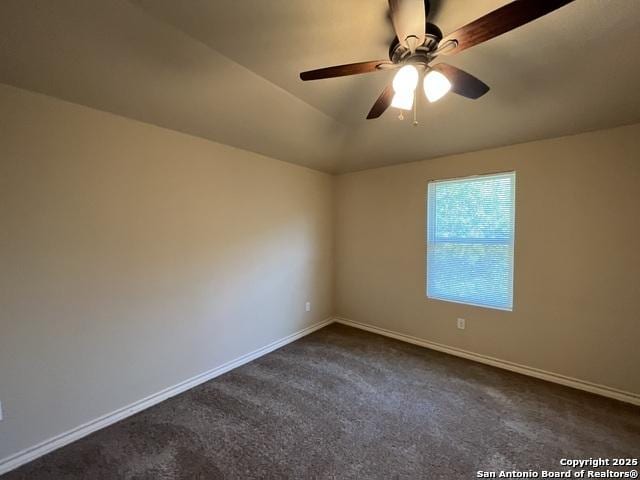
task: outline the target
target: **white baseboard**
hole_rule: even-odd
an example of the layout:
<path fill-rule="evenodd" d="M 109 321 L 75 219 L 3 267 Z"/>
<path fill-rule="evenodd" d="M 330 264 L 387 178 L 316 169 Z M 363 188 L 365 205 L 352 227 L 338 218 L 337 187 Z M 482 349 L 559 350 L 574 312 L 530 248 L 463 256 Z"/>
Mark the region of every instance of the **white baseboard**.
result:
<path fill-rule="evenodd" d="M 115 411 L 102 416 L 15 454 L 0 460 L 0 475 L 8 472 L 53 451 L 170 398 L 262 356 L 328 325 L 335 322 L 453 355 L 552 382 L 608 397 L 636 405 L 640 405 L 640 395 L 542 370 L 452 347 L 355 321 L 340 317 L 336 317 L 315 324 L 210 370 L 133 403 Z"/>
<path fill-rule="evenodd" d="M 640 406 L 640 394 L 633 393 L 551 372 L 546 371 L 484 355 L 452 347 L 370 325 L 361 323 L 341 317 L 336 317 L 335 322 L 392 338 L 467 359 L 555 383 L 607 397 Z"/>
<path fill-rule="evenodd" d="M 8 472 L 55 450 L 82 438 L 96 431 L 106 427 L 203 383 L 279 348 L 328 325 L 332 323 L 334 319 L 330 318 L 308 327 L 210 370 L 195 376 L 171 387 L 165 389 L 117 410 L 102 416 L 8 457 L 0 460 L 0 475 Z"/>

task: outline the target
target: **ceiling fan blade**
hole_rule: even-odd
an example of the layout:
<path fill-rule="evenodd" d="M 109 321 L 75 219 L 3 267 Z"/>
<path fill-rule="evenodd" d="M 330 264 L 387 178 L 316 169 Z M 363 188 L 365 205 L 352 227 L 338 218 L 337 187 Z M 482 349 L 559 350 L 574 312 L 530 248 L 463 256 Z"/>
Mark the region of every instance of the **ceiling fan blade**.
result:
<path fill-rule="evenodd" d="M 392 22 L 398 39 L 400 44 L 414 51 L 416 47 L 422 44 L 425 38 L 425 26 L 426 22 L 425 5 L 424 0 L 389 0 L 389 5 Z M 415 36 L 415 41 L 406 40 Z"/>
<path fill-rule="evenodd" d="M 444 63 L 440 63 L 433 66 L 433 69 L 440 72 L 452 83 L 451 91 L 459 95 L 472 99 L 477 99 L 489 91 L 490 87 L 474 76 L 456 67 Z"/>
<path fill-rule="evenodd" d="M 543 16 L 575 0 L 516 0 L 460 28 L 443 38 L 439 48 L 443 54 L 451 54 L 456 53 L 491 39 Z"/>
<path fill-rule="evenodd" d="M 393 99 L 394 91 L 392 85 L 388 84 L 385 88 L 372 107 L 367 116 L 367 119 L 374 119 L 380 117 L 387 109 L 390 105 Z"/>
<path fill-rule="evenodd" d="M 387 60 L 376 60 L 328 67 L 304 72 L 300 73 L 300 78 L 304 81 L 338 77 L 359 74 L 374 72 L 380 70 L 393 68 L 394 64 Z"/>

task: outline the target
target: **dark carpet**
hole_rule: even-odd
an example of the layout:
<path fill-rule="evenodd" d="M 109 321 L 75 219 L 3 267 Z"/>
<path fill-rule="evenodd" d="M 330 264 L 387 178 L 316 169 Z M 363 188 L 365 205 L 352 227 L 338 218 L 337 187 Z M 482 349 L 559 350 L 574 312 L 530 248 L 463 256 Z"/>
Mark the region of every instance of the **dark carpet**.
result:
<path fill-rule="evenodd" d="M 2 477 L 2 480 L 35 479 L 386 479 L 476 479 L 476 471 L 505 469 L 566 470 L 558 465 L 561 458 L 640 457 L 640 408 L 342 326 L 334 324 L 220 377 L 52 453 Z"/>

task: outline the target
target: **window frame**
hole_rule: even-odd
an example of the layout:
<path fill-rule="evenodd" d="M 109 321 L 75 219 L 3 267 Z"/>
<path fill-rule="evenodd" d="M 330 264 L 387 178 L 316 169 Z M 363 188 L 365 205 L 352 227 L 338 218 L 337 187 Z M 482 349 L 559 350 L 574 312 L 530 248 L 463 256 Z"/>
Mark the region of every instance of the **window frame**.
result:
<path fill-rule="evenodd" d="M 515 262 L 516 210 L 517 176 L 515 170 L 504 170 L 457 177 L 435 178 L 427 180 L 427 187 L 425 191 L 425 258 L 425 296 L 427 300 L 433 300 L 451 303 L 507 312 L 513 312 L 515 308 Z M 511 211 L 512 225 L 510 242 L 503 242 L 496 239 L 476 239 L 482 241 L 464 241 L 464 239 L 457 239 L 451 242 L 451 238 L 447 238 L 448 243 L 491 245 L 504 245 L 511 247 L 510 276 L 511 308 L 471 302 L 429 295 L 429 244 L 439 243 L 435 240 L 435 232 L 430 232 L 430 218 L 436 205 L 430 205 L 429 198 L 429 189 L 432 184 L 481 179 L 486 177 L 511 177 L 513 185 Z"/>

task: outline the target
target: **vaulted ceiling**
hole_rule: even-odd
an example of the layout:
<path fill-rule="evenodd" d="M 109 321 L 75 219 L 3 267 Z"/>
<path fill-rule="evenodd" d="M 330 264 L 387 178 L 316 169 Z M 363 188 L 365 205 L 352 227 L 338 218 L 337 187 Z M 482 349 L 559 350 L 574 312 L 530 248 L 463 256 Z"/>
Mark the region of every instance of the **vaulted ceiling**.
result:
<path fill-rule="evenodd" d="M 299 81 L 299 71 L 336 64 L 385 58 L 393 33 L 387 14 L 387 0 L 188 0 L 177 2 L 173 0 L 3 0 L 0 4 L 0 81 L 66 100 L 325 171 L 343 172 L 640 122 L 640 1 L 578 0 L 541 19 L 447 59 L 449 63 L 469 71 L 491 86 L 491 92 L 475 101 L 451 95 L 432 105 L 422 99 L 418 105 L 419 126 L 398 120 L 392 108 L 377 120 L 365 120 L 366 112 L 394 73 L 385 72 L 311 82 Z M 446 33 L 504 4 L 507 0 L 433 0 L 429 20 Z"/>

